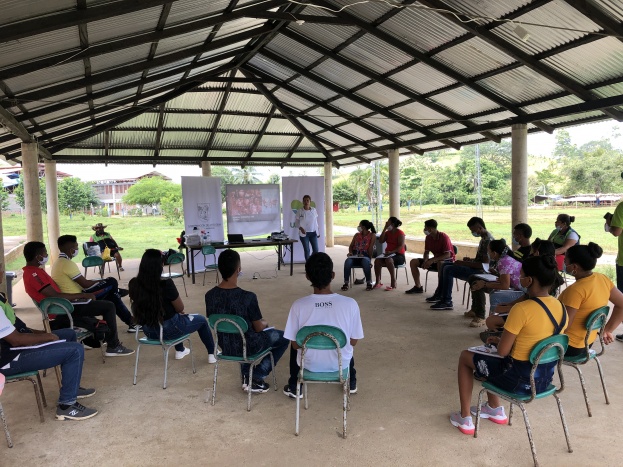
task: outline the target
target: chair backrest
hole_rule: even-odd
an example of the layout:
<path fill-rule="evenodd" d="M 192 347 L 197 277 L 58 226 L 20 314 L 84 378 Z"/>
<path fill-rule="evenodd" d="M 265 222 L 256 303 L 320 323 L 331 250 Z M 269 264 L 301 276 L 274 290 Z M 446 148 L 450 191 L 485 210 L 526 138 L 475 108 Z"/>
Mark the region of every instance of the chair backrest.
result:
<path fill-rule="evenodd" d="M 213 314 L 208 317 L 208 323 L 211 329 L 213 329 L 216 335 L 214 339 L 218 341 L 218 333 L 234 334 L 238 334 L 242 341 L 242 356 L 245 361 L 247 358 L 247 347 L 245 333 L 248 329 L 248 324 L 242 317 L 230 314 Z"/>
<path fill-rule="evenodd" d="M 84 255 L 88 257 L 89 255 L 89 248 L 96 246 L 100 247 L 98 242 L 84 242 L 82 245 Z"/>
<path fill-rule="evenodd" d="M 301 347 L 305 347 L 320 350 L 329 350 L 337 348 L 342 348 L 347 344 L 347 339 L 344 333 L 341 329 L 334 326 L 322 325 L 317 325 L 313 326 L 306 326 L 302 328 L 297 332 L 296 339 L 297 344 Z"/>
<path fill-rule="evenodd" d="M 82 261 L 82 266 L 86 268 L 91 267 L 103 266 L 104 262 L 102 258 L 98 256 L 86 256 Z"/>
<path fill-rule="evenodd" d="M 169 255 L 166 260 L 166 264 L 168 265 L 179 264 L 184 262 L 185 258 L 185 256 L 181 253 L 176 253 Z"/>
<path fill-rule="evenodd" d="M 564 356 L 568 345 L 568 336 L 565 334 L 557 334 L 542 340 L 535 345 L 530 354 L 530 362 L 534 365 L 548 363 L 561 360 Z"/>
<path fill-rule="evenodd" d="M 216 249 L 211 245 L 203 245 L 201 250 L 203 255 L 215 254 L 216 253 Z"/>
<path fill-rule="evenodd" d="M 607 321 L 607 318 L 610 310 L 608 306 L 603 306 L 592 312 L 589 316 L 586 323 L 587 334 L 589 334 L 595 330 L 603 330 Z"/>
<path fill-rule="evenodd" d="M 74 326 L 72 314 L 74 310 L 73 304 L 67 299 L 55 297 L 49 297 L 36 304 L 42 314 L 44 320 L 49 320 L 49 315 L 67 315 L 69 319 L 71 328 L 75 327 Z"/>

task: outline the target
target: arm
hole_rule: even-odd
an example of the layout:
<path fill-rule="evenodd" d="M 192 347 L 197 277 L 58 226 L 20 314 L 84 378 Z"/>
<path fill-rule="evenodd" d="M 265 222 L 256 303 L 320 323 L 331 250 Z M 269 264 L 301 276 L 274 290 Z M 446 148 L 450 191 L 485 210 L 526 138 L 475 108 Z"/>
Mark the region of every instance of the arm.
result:
<path fill-rule="evenodd" d="M 354 235 L 348 248 L 348 252 L 347 256 L 351 256 L 353 254 L 353 250 L 355 242 L 356 235 Z"/>
<path fill-rule="evenodd" d="M 355 346 L 357 344 L 358 340 L 359 339 L 355 339 L 351 338 L 350 340 L 350 344 L 353 346 Z"/>
<path fill-rule="evenodd" d="M 100 281 L 94 281 L 86 279 L 84 276 L 81 275 L 73 279 L 82 289 L 86 289 L 98 283 Z"/>
<path fill-rule="evenodd" d="M 302 348 L 298 345 L 296 341 L 291 341 L 291 345 L 293 349 L 298 350 Z"/>
<path fill-rule="evenodd" d="M 614 308 L 610 318 L 607 323 L 604 332 L 604 340 L 606 344 L 608 344 L 614 341 L 613 332 L 623 320 L 623 294 L 615 286 L 611 290 L 609 300 L 614 304 Z"/>
<path fill-rule="evenodd" d="M 370 233 L 369 236 L 370 236 L 370 240 L 368 248 L 368 256 L 371 260 L 373 258 L 374 250 L 376 243 L 376 235 L 372 233 Z"/>
<path fill-rule="evenodd" d="M 262 319 L 258 320 L 252 321 L 252 326 L 255 332 L 262 332 L 264 329 L 268 327 L 268 323 L 265 319 Z"/>
<path fill-rule="evenodd" d="M 565 329 L 570 329 L 578 310 L 577 308 L 573 308 L 565 305 L 566 310 L 568 315 L 567 328 Z"/>
<path fill-rule="evenodd" d="M 18 347 L 34 345 L 50 342 L 58 340 L 58 336 L 54 334 L 50 333 L 21 333 L 16 330 L 4 338 L 11 347 Z"/>
<path fill-rule="evenodd" d="M 427 256 L 428 252 L 425 252 L 424 259 L 425 261 L 422 267 L 426 269 L 430 268 L 433 264 L 442 262 L 446 260 L 451 258 L 451 254 L 448 250 L 448 252 L 443 253 L 430 259 L 427 259 Z"/>
<path fill-rule="evenodd" d="M 486 341 L 489 343 L 496 344 L 498 354 L 503 357 L 508 356 L 516 339 L 516 335 L 511 333 L 505 329 L 502 334 L 500 338 L 495 337 L 491 337 Z"/>
<path fill-rule="evenodd" d="M 561 247 L 556 249 L 555 252 L 556 255 L 560 255 L 565 253 L 570 247 L 574 246 L 577 242 L 577 240 L 571 239 L 567 239 Z"/>
<path fill-rule="evenodd" d="M 472 287 L 472 291 L 475 291 L 483 289 L 486 290 L 507 290 L 510 286 L 510 274 L 501 274 L 497 282 L 489 282 L 482 280 L 475 281 Z"/>
<path fill-rule="evenodd" d="M 184 309 L 184 305 L 182 300 L 180 296 L 178 294 L 178 297 L 174 300 L 171 303 L 176 313 L 184 314 L 183 313 Z"/>
<path fill-rule="evenodd" d="M 96 300 L 95 295 L 90 293 L 80 293 L 74 294 L 58 292 L 48 285 L 40 291 L 45 297 L 50 297 L 63 298 L 68 300 L 77 299 L 87 299 Z"/>

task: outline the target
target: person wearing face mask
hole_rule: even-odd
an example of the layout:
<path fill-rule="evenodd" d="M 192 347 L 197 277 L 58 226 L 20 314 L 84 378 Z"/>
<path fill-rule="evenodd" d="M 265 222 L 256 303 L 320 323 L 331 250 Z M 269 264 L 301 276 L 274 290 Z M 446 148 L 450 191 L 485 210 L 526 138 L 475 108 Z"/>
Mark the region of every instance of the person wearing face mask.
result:
<path fill-rule="evenodd" d="M 74 310 L 72 314 L 75 324 L 80 326 L 80 317 L 100 317 L 107 323 L 109 330 L 106 334 L 104 340 L 107 346 L 105 354 L 108 357 L 127 356 L 133 354 L 135 351 L 124 347 L 118 338 L 115 308 L 111 302 L 103 300 L 97 301 L 94 294 L 82 292 L 70 293 L 63 292 L 52 278 L 45 270 L 45 265 L 49 259 L 45 243 L 33 241 L 26 244 L 23 251 L 26 262 L 23 272 L 24 287 L 28 295 L 37 303 L 48 297 L 64 298 L 68 300 L 83 299 L 92 300 L 87 304 L 74 304 Z"/>
<path fill-rule="evenodd" d="M 118 252 L 124 249 L 119 247 L 117 243 L 109 233 L 105 232 L 106 227 L 101 223 L 99 223 L 92 227 L 92 231 L 93 229 L 96 233 L 90 237 L 90 242 L 97 242 L 102 250 L 102 253 L 107 246 L 110 250 L 110 256 L 114 258 L 119 268 L 119 271 L 124 271 L 124 268 L 122 266 L 122 259 L 121 254 Z"/>
<path fill-rule="evenodd" d="M 432 218 L 424 222 L 424 228 L 423 232 L 426 237 L 425 241 L 423 258 L 415 258 L 410 261 L 410 267 L 415 286 L 405 292 L 407 294 L 418 294 L 423 293 L 423 288 L 421 284 L 419 268 L 434 271 L 438 271 L 438 284 L 440 284 L 444 265 L 455 262 L 455 255 L 452 243 L 448 235 L 437 230 L 438 222 Z M 428 257 L 432 254 L 432 258 Z"/>
<path fill-rule="evenodd" d="M 234 250 L 226 249 L 218 257 L 218 269 L 221 275 L 221 282 L 205 294 L 206 316 L 210 316 L 214 314 L 231 314 L 239 316 L 247 322 L 248 328 L 245 334 L 247 356 L 271 348 L 275 366 L 288 348 L 290 341 L 284 338 L 284 332 L 270 327 L 267 321 L 262 316 L 256 294 L 238 287 L 238 278 L 241 272 L 241 262 L 239 254 Z M 252 381 L 249 381 L 249 365 L 241 365 L 242 390 L 257 393 L 266 393 L 269 389 L 269 385 L 264 380 L 272 370 L 270 357 L 268 354 L 259 364 L 254 367 Z M 218 343 L 224 356 L 242 356 L 242 340 L 238 334 L 218 333 Z"/>
<path fill-rule="evenodd" d="M 597 309 L 604 306 L 608 306 L 610 302 L 614 304 L 613 317 L 623 313 L 623 295 L 608 277 L 603 274 L 594 271 L 598 258 L 602 256 L 603 250 L 599 245 L 591 242 L 587 245 L 575 245 L 567 250 L 565 258 L 566 272 L 575 277 L 575 282 L 566 288 L 560 295 L 559 300 L 566 306 L 569 317 L 569 324 L 565 332 L 569 337 L 569 345 L 565 355 L 570 356 L 585 355 L 586 322 L 590 314 Z M 597 335 L 596 329 L 589 336 L 588 345 L 592 345 Z"/>
<path fill-rule="evenodd" d="M 405 255 L 406 250 L 405 245 L 405 233 L 398 228 L 403 224 L 400 220 L 393 216 L 387 221 L 379 238 L 380 243 L 386 243 L 386 247 L 383 255 L 376 258 L 374 264 L 376 284 L 374 288 L 382 288 L 381 278 L 382 268 L 386 267 L 390 276 L 391 284 L 384 289 L 387 291 L 395 290 L 396 286 L 395 267 L 404 264 L 406 260 Z"/>
<path fill-rule="evenodd" d="M 492 235 L 487 231 L 483 219 L 476 217 L 471 217 L 467 223 L 467 226 L 474 237 L 480 238 L 480 240 L 475 258 L 464 257 L 462 261 L 455 261 L 454 264 L 445 266 L 443 270 L 441 287 L 438 287 L 433 296 L 427 298 L 425 301 L 435 303 L 430 308 L 434 310 L 453 310 L 452 295 L 452 290 L 454 279 L 467 280 L 471 275 L 484 272 L 483 264 L 489 264 L 488 251 L 488 246 L 490 241 L 494 239 Z"/>
<path fill-rule="evenodd" d="M 564 256 L 567 250 L 574 245 L 579 244 L 580 236 L 570 225 L 575 221 L 575 217 L 564 214 L 559 214 L 555 222 L 555 228 L 551 233 L 548 240 L 553 242 L 556 247 L 555 253 L 559 271 L 563 271 L 564 260 Z"/>
<path fill-rule="evenodd" d="M 513 228 L 512 237 L 512 243 L 515 250 L 515 255 L 518 259 L 522 260 L 526 258 L 530 255 L 531 248 L 530 239 L 532 235 L 532 228 L 528 224 L 524 223 L 519 223 Z"/>
<path fill-rule="evenodd" d="M 197 332 L 208 352 L 208 363 L 212 364 L 216 362 L 214 341 L 207 320 L 203 315 L 184 313 L 184 304 L 172 279 L 162 279 L 161 275 L 163 271 L 163 256 L 161 251 L 154 249 L 147 249 L 141 259 L 137 276 L 129 281 L 129 295 L 136 322 L 141 325 L 144 333 L 149 339 L 160 340 L 160 323 L 163 330 L 162 338 L 167 340 L 179 338 L 184 335 Z M 190 349 L 186 349 L 182 342 L 175 346 L 175 360 L 181 359 L 190 353 Z"/>
<path fill-rule="evenodd" d="M 372 290 L 371 273 L 371 261 L 376 241 L 376 233 L 373 223 L 367 220 L 362 220 L 357 228 L 358 232 L 353 238 L 349 246 L 348 257 L 344 263 L 344 284 L 340 290 L 344 291 L 348 290 L 352 266 L 360 266 L 363 270 L 367 285 L 366 290 Z"/>
<path fill-rule="evenodd" d="M 54 263 L 50 274 L 63 293 L 75 293 L 86 292 L 94 294 L 97 300 L 104 300 L 112 302 L 115 307 L 117 316 L 128 326 L 128 333 L 140 331 L 140 326 L 137 327 L 133 322 L 131 313 L 123 302 L 119 293 L 118 283 L 116 279 L 112 277 L 96 281 L 86 279 L 82 274 L 77 264 L 71 260 L 79 255 L 79 251 L 77 237 L 72 235 L 63 235 L 58 238 L 57 243 L 60 252 L 59 257 Z"/>

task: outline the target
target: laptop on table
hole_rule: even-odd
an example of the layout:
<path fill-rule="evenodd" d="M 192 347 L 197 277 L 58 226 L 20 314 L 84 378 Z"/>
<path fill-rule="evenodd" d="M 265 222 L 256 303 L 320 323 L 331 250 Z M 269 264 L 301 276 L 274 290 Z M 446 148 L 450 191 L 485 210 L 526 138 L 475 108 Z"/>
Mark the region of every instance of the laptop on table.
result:
<path fill-rule="evenodd" d="M 238 244 L 245 243 L 244 239 L 242 234 L 228 234 L 228 243 L 231 244 Z"/>

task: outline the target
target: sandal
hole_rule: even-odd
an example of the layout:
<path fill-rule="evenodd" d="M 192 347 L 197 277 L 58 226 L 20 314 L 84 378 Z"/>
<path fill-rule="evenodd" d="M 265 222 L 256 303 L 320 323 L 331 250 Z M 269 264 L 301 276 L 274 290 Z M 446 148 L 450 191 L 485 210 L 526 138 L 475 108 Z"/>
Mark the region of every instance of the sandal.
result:
<path fill-rule="evenodd" d="M 364 290 L 368 291 L 371 291 L 373 288 L 372 283 L 367 283 L 366 289 Z"/>
<path fill-rule="evenodd" d="M 380 283 L 375 284 L 373 288 L 375 289 L 382 288 L 383 286 L 383 284 L 379 282 Z"/>
<path fill-rule="evenodd" d="M 346 291 L 349 290 L 349 285 L 348 283 L 344 283 L 344 284 L 341 288 L 342 291 Z"/>
<path fill-rule="evenodd" d="M 385 291 L 391 291 L 395 289 L 396 289 L 396 287 L 388 286 L 386 286 L 385 289 Z"/>

